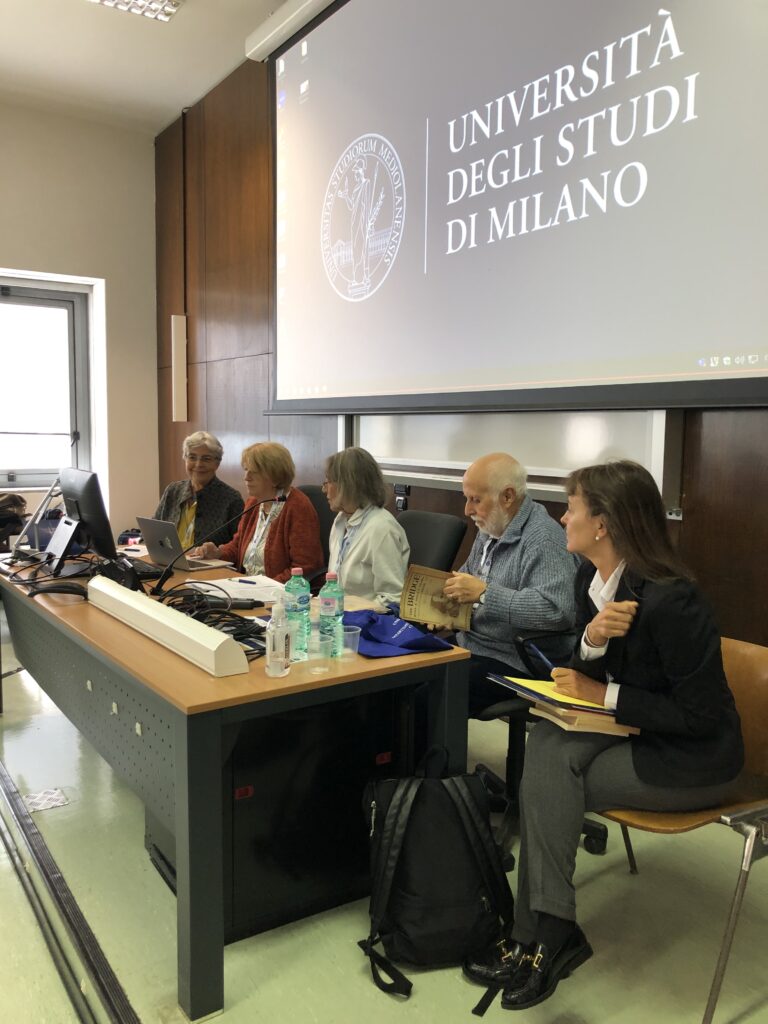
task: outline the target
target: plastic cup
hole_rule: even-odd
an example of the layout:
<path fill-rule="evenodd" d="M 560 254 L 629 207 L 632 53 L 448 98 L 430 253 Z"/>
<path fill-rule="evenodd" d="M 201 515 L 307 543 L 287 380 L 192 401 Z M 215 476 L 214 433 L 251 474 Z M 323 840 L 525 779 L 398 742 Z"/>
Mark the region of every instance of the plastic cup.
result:
<path fill-rule="evenodd" d="M 310 634 L 308 646 L 308 661 L 310 674 L 323 674 L 330 671 L 333 640 L 332 637 L 322 635 L 314 629 Z"/>
<path fill-rule="evenodd" d="M 357 655 L 358 651 L 361 629 L 361 627 L 348 625 L 343 625 L 343 648 L 342 657 L 351 657 Z"/>

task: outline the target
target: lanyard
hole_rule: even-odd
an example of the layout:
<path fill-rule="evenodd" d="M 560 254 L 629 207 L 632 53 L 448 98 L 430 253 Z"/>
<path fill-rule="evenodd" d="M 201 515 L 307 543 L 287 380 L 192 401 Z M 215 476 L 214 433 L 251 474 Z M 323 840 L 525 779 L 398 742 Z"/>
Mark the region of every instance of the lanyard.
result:
<path fill-rule="evenodd" d="M 274 503 L 266 515 L 262 506 L 259 511 L 259 515 L 251 544 L 258 546 L 263 536 L 267 531 L 269 527 L 281 508 L 281 504 Z"/>
<path fill-rule="evenodd" d="M 264 513 L 263 505 L 260 508 L 256 526 L 251 540 L 243 557 L 243 565 L 247 572 L 252 575 L 263 571 L 263 552 L 259 558 L 260 547 L 266 541 L 266 534 L 271 524 L 281 509 L 281 504 L 274 503 L 268 514 Z"/>

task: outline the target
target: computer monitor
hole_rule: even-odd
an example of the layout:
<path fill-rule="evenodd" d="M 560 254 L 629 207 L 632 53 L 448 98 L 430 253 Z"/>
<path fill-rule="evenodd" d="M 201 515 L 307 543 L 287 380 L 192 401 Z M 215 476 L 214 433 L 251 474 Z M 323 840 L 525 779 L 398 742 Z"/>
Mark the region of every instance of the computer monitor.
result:
<path fill-rule="evenodd" d="M 74 468 L 61 469 L 59 487 L 66 511 L 47 547 L 45 554 L 53 576 L 67 576 L 82 575 L 83 569 L 76 565 L 65 568 L 66 559 L 85 550 L 91 550 L 103 560 L 97 565 L 92 566 L 88 574 L 102 574 L 131 589 L 141 590 L 141 584 L 133 567 L 127 559 L 118 555 L 98 480 L 97 474 Z"/>
<path fill-rule="evenodd" d="M 77 542 L 84 547 L 88 547 L 104 559 L 114 560 L 118 557 L 111 528 L 105 508 L 97 474 L 74 468 L 66 468 L 61 470 L 59 481 L 67 517 L 78 522 Z"/>

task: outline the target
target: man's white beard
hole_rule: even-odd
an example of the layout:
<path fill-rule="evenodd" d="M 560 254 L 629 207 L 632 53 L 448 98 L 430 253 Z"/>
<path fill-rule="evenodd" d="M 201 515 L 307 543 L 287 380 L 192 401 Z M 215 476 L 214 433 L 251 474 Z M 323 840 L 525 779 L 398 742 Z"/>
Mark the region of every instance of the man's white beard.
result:
<path fill-rule="evenodd" d="M 478 525 L 477 517 L 472 517 L 474 522 L 484 532 L 494 539 L 499 539 L 505 531 L 511 520 L 506 516 L 501 508 L 496 508 L 486 520 L 483 526 Z"/>

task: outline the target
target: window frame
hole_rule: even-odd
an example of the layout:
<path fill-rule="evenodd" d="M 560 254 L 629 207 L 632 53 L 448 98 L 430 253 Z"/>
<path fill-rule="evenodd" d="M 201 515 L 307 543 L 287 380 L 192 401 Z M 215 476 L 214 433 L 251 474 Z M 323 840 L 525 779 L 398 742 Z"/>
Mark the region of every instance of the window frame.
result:
<path fill-rule="evenodd" d="M 89 340 L 89 296 L 87 292 L 56 288 L 29 287 L 0 282 L 0 303 L 64 309 L 67 315 L 68 343 L 68 369 L 69 373 L 71 466 L 84 469 L 91 469 L 91 430 Z M 58 476 L 61 466 L 53 467 L 7 466 L 0 463 L 0 490 L 24 490 L 49 487 Z M 34 373 L 40 372 L 31 367 L 29 380 L 17 382 L 17 386 L 30 388 L 30 398 L 34 397 Z"/>

